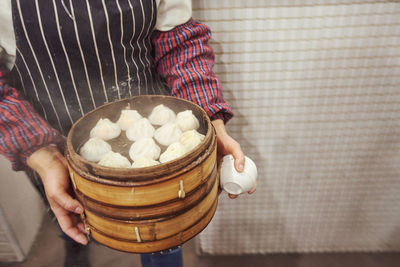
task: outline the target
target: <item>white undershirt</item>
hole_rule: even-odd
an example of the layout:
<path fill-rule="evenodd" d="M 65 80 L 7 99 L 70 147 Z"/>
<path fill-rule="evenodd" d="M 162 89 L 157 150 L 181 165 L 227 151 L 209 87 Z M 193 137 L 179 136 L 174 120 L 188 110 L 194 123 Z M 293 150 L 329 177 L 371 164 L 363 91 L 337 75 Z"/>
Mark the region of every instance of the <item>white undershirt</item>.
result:
<path fill-rule="evenodd" d="M 192 4 L 191 0 L 156 0 L 157 8 L 157 16 L 156 29 L 162 31 L 167 31 L 188 21 L 192 15 Z M 16 47 L 12 19 L 11 4 L 11 0 L 1 0 L 0 3 L 0 57 L 1 55 L 0 62 L 4 62 L 8 68 L 11 68 L 13 64 L 16 52 Z M 7 53 L 3 53 L 4 50 Z"/>

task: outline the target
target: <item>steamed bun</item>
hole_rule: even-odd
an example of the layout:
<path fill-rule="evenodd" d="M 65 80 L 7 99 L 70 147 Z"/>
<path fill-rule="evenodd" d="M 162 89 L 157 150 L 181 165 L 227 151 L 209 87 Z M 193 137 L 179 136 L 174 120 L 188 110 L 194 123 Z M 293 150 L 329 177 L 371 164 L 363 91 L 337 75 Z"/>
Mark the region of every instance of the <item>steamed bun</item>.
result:
<path fill-rule="evenodd" d="M 200 144 L 203 139 L 204 141 L 205 136 L 199 133 L 195 130 L 191 130 L 183 133 L 179 139 L 179 142 L 185 146 L 186 152 L 188 152 L 194 149 L 196 146 Z"/>
<path fill-rule="evenodd" d="M 182 131 L 179 128 L 175 123 L 168 123 L 158 128 L 155 132 L 154 137 L 159 144 L 166 146 L 178 141 L 180 136 L 182 135 Z"/>
<path fill-rule="evenodd" d="M 115 138 L 119 136 L 121 132 L 121 128 L 115 123 L 111 122 L 108 118 L 104 119 L 101 118 L 90 132 L 90 137 L 96 137 L 100 138 L 104 140 L 109 140 Z"/>
<path fill-rule="evenodd" d="M 175 123 L 179 126 L 182 131 L 185 132 L 189 130 L 197 130 L 199 127 L 199 122 L 197 118 L 193 115 L 192 110 L 188 110 L 180 112 L 177 115 Z"/>
<path fill-rule="evenodd" d="M 102 157 L 98 164 L 104 166 L 108 167 L 121 168 L 127 168 L 131 167 L 131 163 L 130 162 L 127 158 L 123 156 L 119 153 L 117 153 L 110 151 Z"/>
<path fill-rule="evenodd" d="M 185 148 L 181 143 L 177 142 L 175 142 L 168 146 L 168 147 L 165 152 L 161 154 L 160 158 L 160 162 L 163 163 L 174 160 L 174 159 L 178 158 L 186 153 L 186 149 Z"/>
<path fill-rule="evenodd" d="M 106 154 L 112 150 L 111 146 L 105 141 L 102 139 L 95 137 L 93 137 L 88 140 L 80 149 L 80 155 L 84 158 L 90 161 L 97 162 L 102 158 L 102 156 Z"/>
<path fill-rule="evenodd" d="M 174 111 L 167 107 L 162 104 L 160 104 L 153 109 L 149 117 L 149 121 L 154 125 L 163 125 L 167 123 L 171 123 L 175 121 L 176 117 Z"/>
<path fill-rule="evenodd" d="M 143 156 L 139 157 L 133 162 L 133 163 L 131 167 L 134 168 L 148 167 L 153 166 L 160 164 L 159 162 L 150 158 Z"/>
<path fill-rule="evenodd" d="M 153 137 L 155 130 L 154 128 L 146 118 L 142 118 L 137 121 L 130 126 L 126 132 L 126 135 L 129 140 L 134 141 L 141 140 L 139 139 L 145 138 L 149 138 Z"/>
<path fill-rule="evenodd" d="M 131 125 L 142 118 L 142 117 L 136 110 L 132 110 L 127 109 L 123 110 L 122 109 L 120 117 L 117 122 L 121 129 L 126 131 Z"/>
<path fill-rule="evenodd" d="M 155 160 L 159 158 L 161 150 L 159 146 L 156 144 L 152 138 L 144 138 L 139 140 L 132 144 L 130 148 L 129 153 L 130 158 L 134 161 L 138 160 L 138 158 L 142 157 L 146 157 Z"/>

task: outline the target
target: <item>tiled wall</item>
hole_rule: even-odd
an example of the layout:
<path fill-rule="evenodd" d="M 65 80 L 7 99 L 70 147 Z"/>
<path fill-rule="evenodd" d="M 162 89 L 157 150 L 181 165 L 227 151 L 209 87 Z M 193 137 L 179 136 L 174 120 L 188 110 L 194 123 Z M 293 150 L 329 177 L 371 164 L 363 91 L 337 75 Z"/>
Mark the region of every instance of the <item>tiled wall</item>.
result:
<path fill-rule="evenodd" d="M 3 216 L 3 219 L 0 218 L 0 261 L 17 261 L 18 259 L 22 260 L 22 255 L 18 249 L 16 252 L 16 248 L 10 240 L 9 235 L 9 229 L 5 230 L 5 224 L 6 220 Z M 0 213 L 1 218 L 3 214 L 1 213 Z"/>
<path fill-rule="evenodd" d="M 230 133 L 240 141 L 246 154 L 255 160 L 259 168 L 259 185 L 255 196 L 242 196 L 235 201 L 221 195 L 217 214 L 199 239 L 200 250 L 205 253 L 218 254 L 317 251 L 377 251 L 400 250 L 400 1 L 277 1 L 242 0 L 222 1 L 202 0 L 194 2 L 194 17 L 210 26 L 213 32 L 212 44 L 216 54 L 216 64 L 214 68 L 222 83 L 225 97 L 232 105 L 236 116 L 228 125 Z"/>
<path fill-rule="evenodd" d="M 35 240 L 38 231 L 41 225 L 42 219 L 45 213 L 45 208 L 42 200 L 37 192 L 33 187 L 24 172 L 15 172 L 11 170 L 11 165 L 8 160 L 0 155 L 0 262 L 7 261 L 22 261 L 28 253 Z"/>

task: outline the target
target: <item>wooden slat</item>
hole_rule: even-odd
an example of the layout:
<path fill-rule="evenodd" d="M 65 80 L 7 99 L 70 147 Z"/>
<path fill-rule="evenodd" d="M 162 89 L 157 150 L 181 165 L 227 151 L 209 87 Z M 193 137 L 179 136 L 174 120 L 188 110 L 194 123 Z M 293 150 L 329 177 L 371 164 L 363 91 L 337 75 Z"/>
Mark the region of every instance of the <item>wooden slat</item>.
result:
<path fill-rule="evenodd" d="M 133 220 L 142 219 L 148 219 L 162 217 L 169 215 L 181 213 L 197 204 L 201 199 L 211 191 L 215 183 L 218 183 L 218 175 L 216 165 L 213 171 L 204 184 L 192 191 L 187 193 L 185 198 L 181 199 L 178 198 L 172 201 L 166 202 L 161 205 L 155 205 L 143 207 L 133 207 L 109 205 L 96 201 L 83 195 L 79 190 L 75 190 L 77 198 L 87 210 L 100 216 L 117 219 Z"/>
<path fill-rule="evenodd" d="M 139 253 L 149 253 L 164 250 L 180 245 L 184 243 L 195 236 L 203 230 L 208 224 L 211 220 L 215 212 L 217 205 L 217 198 L 213 206 L 210 210 L 198 223 L 178 234 L 165 239 L 151 242 L 136 242 L 123 240 L 119 240 L 111 238 L 97 231 L 93 230 L 91 232 L 91 236 L 97 241 L 107 246 L 121 251 Z"/>
<path fill-rule="evenodd" d="M 190 192 L 203 183 L 206 178 L 210 175 L 216 163 L 216 146 L 214 146 L 213 150 L 209 157 L 200 165 L 199 165 L 190 171 L 185 173 L 181 176 L 175 177 L 162 183 L 155 184 L 147 186 L 126 187 L 107 185 L 93 182 L 81 177 L 70 167 L 71 177 L 74 181 L 75 186 L 85 195 L 91 198 L 110 205 L 127 206 L 145 206 L 158 204 L 176 199 L 178 195 L 179 187 L 179 181 L 183 179 L 185 190 L 185 192 Z"/>
<path fill-rule="evenodd" d="M 195 224 L 210 210 L 217 196 L 218 187 L 218 183 L 215 183 L 211 192 L 199 203 L 191 209 L 184 213 L 177 216 L 148 220 L 144 220 L 126 221 L 111 219 L 99 216 L 87 210 L 85 211 L 86 217 L 86 221 L 91 227 L 104 234 L 119 239 L 123 239 L 133 241 L 138 241 L 134 230 L 137 226 L 140 232 L 140 237 L 142 241 L 154 241 L 163 239 L 179 233 Z"/>

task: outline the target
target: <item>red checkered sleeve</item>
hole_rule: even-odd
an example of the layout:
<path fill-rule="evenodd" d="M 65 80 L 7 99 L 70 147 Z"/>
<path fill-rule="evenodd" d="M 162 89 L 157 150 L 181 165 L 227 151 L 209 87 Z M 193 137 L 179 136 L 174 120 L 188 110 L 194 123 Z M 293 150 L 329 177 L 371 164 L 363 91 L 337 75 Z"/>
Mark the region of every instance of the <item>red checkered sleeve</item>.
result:
<path fill-rule="evenodd" d="M 187 23 L 180 25 L 169 31 L 165 32 L 156 31 L 152 38 L 155 54 L 155 64 L 158 73 L 166 79 L 168 84 L 172 91 L 172 95 L 189 100 L 203 107 L 212 120 L 217 119 L 222 119 L 226 123 L 233 115 L 230 105 L 224 101 L 220 85 L 218 79 L 212 70 L 214 63 L 214 53 L 212 48 L 208 45 L 208 41 L 211 37 L 210 29 L 205 25 L 190 19 Z"/>
<path fill-rule="evenodd" d="M 22 170 L 26 168 L 26 161 L 29 156 L 38 149 L 49 144 L 54 144 L 61 145 L 64 141 L 63 137 L 57 130 L 53 128 L 36 113 L 30 104 L 19 95 L 16 89 L 6 84 L 4 79 L 4 72 L 0 72 L 0 153 L 6 157 L 11 161 L 14 170 Z"/>

